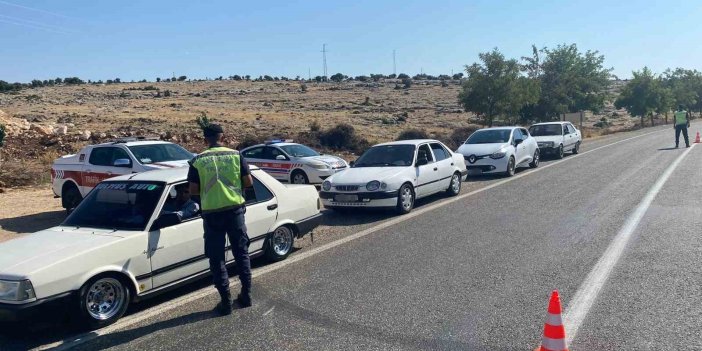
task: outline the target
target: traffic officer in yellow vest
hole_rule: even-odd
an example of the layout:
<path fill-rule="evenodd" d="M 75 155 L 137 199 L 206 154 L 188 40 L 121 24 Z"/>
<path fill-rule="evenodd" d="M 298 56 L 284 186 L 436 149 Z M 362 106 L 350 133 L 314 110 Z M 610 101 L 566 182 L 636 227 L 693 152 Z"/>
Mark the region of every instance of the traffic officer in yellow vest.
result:
<path fill-rule="evenodd" d="M 690 126 L 690 113 L 684 110 L 683 105 L 679 105 L 678 110 L 674 114 L 675 141 L 675 147 L 678 148 L 679 146 L 679 140 L 680 134 L 682 131 L 686 145 L 686 147 L 690 147 L 688 135 L 688 129 Z"/>
<path fill-rule="evenodd" d="M 209 148 L 191 160 L 188 175 L 191 195 L 200 195 L 205 241 L 205 255 L 209 258 L 210 270 L 213 276 L 213 282 L 221 297 L 221 301 L 216 310 L 223 315 L 231 315 L 233 302 L 229 287 L 229 279 L 225 262 L 225 234 L 229 237 L 241 285 L 241 291 L 236 301 L 242 307 L 251 307 L 251 269 L 248 251 L 249 243 L 245 221 L 245 207 L 244 188 L 252 186 L 252 180 L 247 163 L 236 151 L 220 145 L 223 133 L 222 126 L 210 124 L 203 128 L 204 136 Z"/>

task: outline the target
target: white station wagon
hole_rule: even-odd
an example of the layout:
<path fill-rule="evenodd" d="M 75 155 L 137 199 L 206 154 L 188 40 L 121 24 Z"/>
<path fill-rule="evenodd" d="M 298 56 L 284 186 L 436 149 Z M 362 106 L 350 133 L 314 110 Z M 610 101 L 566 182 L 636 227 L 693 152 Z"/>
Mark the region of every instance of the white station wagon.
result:
<path fill-rule="evenodd" d="M 466 167 L 462 155 L 453 153 L 444 145 L 436 140 L 423 139 L 400 141 L 375 145 L 362 154 L 349 169 L 333 175 L 323 182 L 320 196 L 325 207 L 332 209 L 355 207 L 377 207 L 394 208 L 401 214 L 411 212 L 416 199 L 444 191 L 451 195 L 459 195 L 461 188 L 462 178 L 466 173 Z"/>
<path fill-rule="evenodd" d="M 97 328 L 113 323 L 123 315 L 131 302 L 149 297 L 209 274 L 209 265 L 204 253 L 203 225 L 201 217 L 195 212 L 189 219 L 177 211 L 184 202 L 183 192 L 186 188 L 187 168 L 174 168 L 116 177 L 97 184 L 70 216 L 59 226 L 31 234 L 0 244 L 0 320 L 17 320 L 56 305 L 70 306 L 88 327 Z M 284 259 L 291 251 L 294 239 L 306 235 L 321 222 L 320 203 L 315 187 L 310 185 L 284 185 L 256 167 L 250 166 L 254 184 L 246 192 L 246 224 L 251 242 L 249 251 L 252 257 L 262 254 L 273 260 Z M 228 263 L 235 262 L 231 251 L 227 250 Z"/>

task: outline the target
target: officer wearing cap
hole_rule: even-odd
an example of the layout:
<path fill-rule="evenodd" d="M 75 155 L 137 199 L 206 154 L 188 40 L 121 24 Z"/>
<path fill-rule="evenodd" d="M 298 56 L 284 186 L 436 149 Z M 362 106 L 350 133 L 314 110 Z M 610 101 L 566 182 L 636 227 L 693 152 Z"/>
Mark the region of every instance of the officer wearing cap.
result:
<path fill-rule="evenodd" d="M 245 207 L 244 188 L 252 186 L 252 179 L 247 164 L 237 151 L 221 146 L 223 131 L 222 127 L 216 124 L 209 124 L 203 127 L 203 134 L 209 148 L 191 160 L 188 176 L 191 195 L 200 195 L 205 241 L 205 255 L 208 257 L 214 285 L 220 294 L 221 300 L 216 309 L 222 315 L 231 314 L 233 302 L 229 287 L 229 280 L 225 258 L 225 234 L 229 237 L 241 285 L 241 291 L 236 301 L 242 307 L 251 307 L 251 269 L 248 251 L 249 243 L 245 221 Z"/>

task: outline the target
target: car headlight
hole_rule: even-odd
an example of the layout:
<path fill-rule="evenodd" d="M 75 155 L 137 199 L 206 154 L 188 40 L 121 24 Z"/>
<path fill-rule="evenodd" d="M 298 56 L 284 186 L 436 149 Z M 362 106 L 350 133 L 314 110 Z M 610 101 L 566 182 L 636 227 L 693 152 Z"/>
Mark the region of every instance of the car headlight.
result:
<path fill-rule="evenodd" d="M 505 151 L 500 150 L 490 155 L 490 158 L 495 159 L 499 159 L 505 157 L 506 153 Z"/>
<path fill-rule="evenodd" d="M 373 181 L 371 181 L 366 184 L 366 189 L 369 191 L 376 191 L 380 189 L 381 185 L 381 184 L 379 181 L 375 180 Z"/>
<path fill-rule="evenodd" d="M 324 181 L 322 185 L 322 189 L 325 191 L 330 191 L 332 186 L 330 181 Z"/>
<path fill-rule="evenodd" d="M 325 170 L 330 168 L 329 165 L 322 163 L 318 164 L 309 164 L 309 166 L 315 169 L 321 170 Z"/>
<path fill-rule="evenodd" d="M 30 300 L 34 299 L 36 296 L 32 285 L 29 280 L 18 281 L 14 281 L 0 280 L 0 301 L 9 301 L 18 302 Z"/>
<path fill-rule="evenodd" d="M 538 146 L 541 147 L 548 147 L 550 148 L 554 146 L 554 142 L 542 142 L 538 143 Z"/>

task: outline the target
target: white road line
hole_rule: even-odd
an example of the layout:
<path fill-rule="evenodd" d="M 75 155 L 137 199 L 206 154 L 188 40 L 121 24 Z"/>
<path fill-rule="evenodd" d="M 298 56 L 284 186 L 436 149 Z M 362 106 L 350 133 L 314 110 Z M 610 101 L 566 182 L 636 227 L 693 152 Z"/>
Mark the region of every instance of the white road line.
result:
<path fill-rule="evenodd" d="M 364 230 L 299 254 L 289 257 L 285 260 L 259 268 L 254 270 L 252 277 L 255 278 L 305 259 L 349 242 L 363 237 L 450 204 L 538 172 L 561 163 L 566 162 L 596 151 L 628 141 L 663 131 L 662 129 L 621 140 L 592 149 L 540 167 L 530 171 L 522 173 L 468 193 L 457 196 L 431 205 L 423 206 L 405 215 L 396 217 Z M 92 332 L 87 333 L 62 341 L 40 346 L 33 350 L 45 350 L 53 348 L 57 350 L 66 350 L 101 336 L 120 330 L 128 328 L 145 320 L 152 318 L 196 300 L 215 294 L 216 290 L 209 287 L 195 291 L 154 307 L 126 317 L 112 325 Z M 238 278 L 234 277 L 229 283 L 233 287 L 239 284 Z"/>
<path fill-rule="evenodd" d="M 268 311 L 263 314 L 263 316 L 265 316 L 269 314 L 274 310 L 275 306 L 273 307 L 271 307 Z"/>
<path fill-rule="evenodd" d="M 634 231 L 657 195 L 674 171 L 696 144 L 692 144 L 692 146 L 683 152 L 665 171 L 650 189 L 620 230 L 581 285 L 566 309 L 566 313 L 564 317 L 564 323 L 567 334 L 566 340 L 569 345 L 577 334 L 578 330 L 612 271 L 617 263 Z"/>

